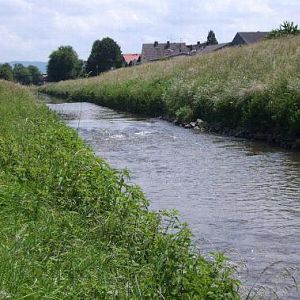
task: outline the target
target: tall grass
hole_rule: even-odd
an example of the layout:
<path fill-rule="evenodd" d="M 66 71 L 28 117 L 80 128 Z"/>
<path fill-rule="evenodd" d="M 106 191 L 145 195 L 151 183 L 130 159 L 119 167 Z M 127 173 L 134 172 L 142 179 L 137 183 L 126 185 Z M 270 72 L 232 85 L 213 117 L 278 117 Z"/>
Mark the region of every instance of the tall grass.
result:
<path fill-rule="evenodd" d="M 300 138 L 300 36 L 265 41 L 252 46 L 226 49 L 212 54 L 178 58 L 172 60 L 146 64 L 133 68 L 121 69 L 107 73 L 95 78 L 61 82 L 57 84 L 49 84 L 39 89 L 43 92 L 72 99 L 78 101 L 89 101 L 117 109 L 154 116 L 163 116 L 183 122 L 188 122 L 201 118 L 213 125 L 223 128 L 235 129 L 242 128 L 246 134 L 260 133 L 276 142 L 294 142 Z"/>
<path fill-rule="evenodd" d="M 178 222 L 176 214 L 171 212 L 157 213 L 148 210 L 148 202 L 139 188 L 128 183 L 127 173 L 113 170 L 101 158 L 96 158 L 92 151 L 84 144 L 75 131 L 66 126 L 44 105 L 37 102 L 26 88 L 0 81 L 0 282 L 0 299 L 240 299 L 237 290 L 239 284 L 232 276 L 233 271 L 222 254 L 216 254 L 214 260 L 208 262 L 192 247 L 191 234 L 187 226 Z"/>

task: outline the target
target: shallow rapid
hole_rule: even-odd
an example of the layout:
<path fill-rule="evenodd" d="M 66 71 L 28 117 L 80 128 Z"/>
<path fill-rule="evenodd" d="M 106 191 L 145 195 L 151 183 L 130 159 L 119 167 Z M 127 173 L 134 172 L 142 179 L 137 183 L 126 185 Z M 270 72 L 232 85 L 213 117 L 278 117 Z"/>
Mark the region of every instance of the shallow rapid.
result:
<path fill-rule="evenodd" d="M 62 103 L 60 104 L 48 104 L 50 108 L 60 113 L 67 123 L 78 131 L 87 143 L 92 146 L 96 154 L 102 157 L 117 169 L 128 168 L 131 172 L 133 182 L 141 186 L 151 203 L 151 209 L 158 210 L 175 208 L 180 212 L 182 220 L 189 224 L 194 235 L 195 243 L 202 253 L 206 254 L 218 250 L 225 252 L 236 263 L 241 267 L 240 277 L 250 288 L 253 284 L 269 286 L 285 299 L 298 299 L 295 281 L 300 284 L 300 154 L 253 142 L 201 133 L 177 127 L 170 123 L 157 119 L 139 118 L 88 103 Z"/>

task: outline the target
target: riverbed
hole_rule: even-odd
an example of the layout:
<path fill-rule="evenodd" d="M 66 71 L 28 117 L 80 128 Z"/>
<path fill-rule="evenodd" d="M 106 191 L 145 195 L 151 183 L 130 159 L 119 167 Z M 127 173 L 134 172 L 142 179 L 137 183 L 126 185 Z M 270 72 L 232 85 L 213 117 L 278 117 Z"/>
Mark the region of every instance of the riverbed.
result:
<path fill-rule="evenodd" d="M 116 169 L 129 168 L 133 183 L 140 185 L 151 203 L 150 208 L 155 210 L 168 209 L 178 209 L 182 220 L 190 225 L 194 238 L 195 244 L 206 257 L 213 251 L 224 251 L 239 267 L 239 276 L 247 287 L 263 285 L 272 289 L 283 299 L 299 299 L 295 281 L 300 286 L 300 154 L 244 140 L 196 132 L 192 130 L 184 129 L 162 120 L 138 117 L 118 112 L 89 103 L 53 103 L 48 106 L 59 113 L 68 125 L 76 129 L 85 141 L 92 146 L 96 154 L 105 159 Z"/>

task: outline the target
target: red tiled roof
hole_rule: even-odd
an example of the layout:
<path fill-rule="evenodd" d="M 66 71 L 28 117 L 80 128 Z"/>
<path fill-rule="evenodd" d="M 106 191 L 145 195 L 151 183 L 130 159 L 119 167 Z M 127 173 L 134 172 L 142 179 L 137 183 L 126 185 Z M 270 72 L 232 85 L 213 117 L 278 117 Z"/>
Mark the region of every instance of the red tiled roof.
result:
<path fill-rule="evenodd" d="M 129 64 L 130 62 L 134 60 L 138 60 L 140 56 L 140 54 L 124 54 L 123 57 L 125 61 Z"/>

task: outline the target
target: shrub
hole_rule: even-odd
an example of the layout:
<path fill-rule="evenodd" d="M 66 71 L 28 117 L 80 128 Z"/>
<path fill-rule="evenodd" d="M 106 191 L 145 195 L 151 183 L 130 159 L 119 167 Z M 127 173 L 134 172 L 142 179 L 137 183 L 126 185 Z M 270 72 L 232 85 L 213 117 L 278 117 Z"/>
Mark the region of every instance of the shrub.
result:
<path fill-rule="evenodd" d="M 300 30 L 297 24 L 296 26 L 293 22 L 284 21 L 283 24 L 282 23 L 278 29 L 276 29 L 272 30 L 268 35 L 267 38 L 278 38 L 287 35 L 296 35 L 300 33 Z"/>

